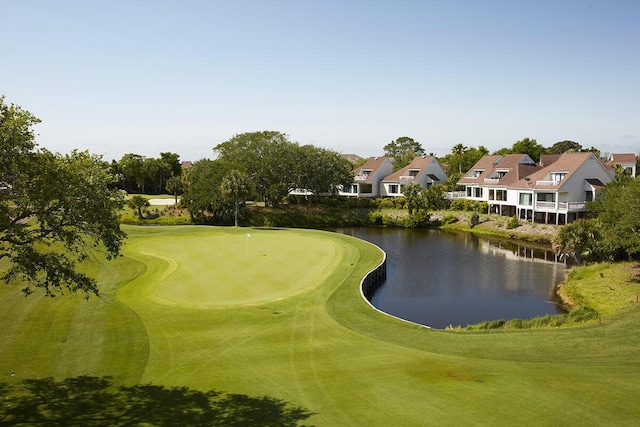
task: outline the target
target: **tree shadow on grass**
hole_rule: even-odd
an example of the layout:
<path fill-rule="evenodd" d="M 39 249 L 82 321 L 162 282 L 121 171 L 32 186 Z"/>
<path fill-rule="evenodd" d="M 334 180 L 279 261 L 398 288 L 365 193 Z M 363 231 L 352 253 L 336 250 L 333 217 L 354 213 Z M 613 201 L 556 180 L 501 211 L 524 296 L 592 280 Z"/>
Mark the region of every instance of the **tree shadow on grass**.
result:
<path fill-rule="evenodd" d="M 186 387 L 168 387 L 154 385 L 114 386 L 112 377 L 79 376 L 56 382 L 53 378 L 24 380 L 18 388 L 5 383 L 0 383 L 0 426 L 32 425 L 43 426 L 178 426 L 295 426 L 315 414 L 301 407 L 295 407 L 285 401 L 267 396 L 255 398 L 244 395 L 223 393 L 213 390 L 205 392 L 190 389 Z"/>

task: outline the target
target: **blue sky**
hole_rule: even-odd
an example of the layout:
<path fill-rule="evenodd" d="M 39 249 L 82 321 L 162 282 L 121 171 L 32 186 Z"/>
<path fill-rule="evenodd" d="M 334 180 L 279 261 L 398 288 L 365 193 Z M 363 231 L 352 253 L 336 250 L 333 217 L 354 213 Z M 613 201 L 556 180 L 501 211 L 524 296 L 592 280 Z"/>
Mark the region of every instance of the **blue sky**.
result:
<path fill-rule="evenodd" d="M 273 129 L 288 134 L 293 141 L 366 156 L 381 155 L 385 144 L 403 135 L 419 141 L 427 151 L 443 156 L 457 143 L 496 150 L 528 136 L 546 146 L 567 139 L 608 152 L 640 152 L 640 1 L 490 1 L 336 1 L 332 0 L 126 1 L 70 1 L 0 0 L 2 31 L 0 39 L 0 94 L 43 119 L 36 129 L 40 146 L 63 154 L 76 148 L 118 159 L 126 152 L 156 157 L 163 151 L 177 152 L 184 161 L 213 157 L 212 147 L 238 133 Z"/>

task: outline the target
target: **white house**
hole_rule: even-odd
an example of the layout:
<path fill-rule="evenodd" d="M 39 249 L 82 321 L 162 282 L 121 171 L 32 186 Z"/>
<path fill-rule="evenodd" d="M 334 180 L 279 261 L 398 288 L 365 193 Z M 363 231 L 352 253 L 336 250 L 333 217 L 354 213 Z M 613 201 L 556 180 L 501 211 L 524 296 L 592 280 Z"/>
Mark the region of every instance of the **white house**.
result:
<path fill-rule="evenodd" d="M 624 153 L 620 154 L 612 154 L 609 160 L 606 164 L 608 167 L 613 168 L 617 165 L 619 165 L 629 172 L 631 177 L 637 177 L 637 159 L 635 155 L 630 153 Z"/>
<path fill-rule="evenodd" d="M 353 183 L 348 187 L 343 189 L 338 193 L 344 196 L 367 197 L 376 197 L 380 196 L 380 181 L 393 172 L 393 164 L 391 159 L 387 157 L 370 157 L 364 164 L 353 171 L 354 175 Z"/>
<path fill-rule="evenodd" d="M 517 154 L 502 156 L 484 156 L 457 184 L 465 186 L 464 198 L 481 201 L 486 201 L 489 205 L 489 212 L 518 217 L 518 218 L 547 223 L 565 224 L 583 216 L 586 211 L 586 203 L 593 200 L 597 192 L 613 179 L 604 164 L 592 152 L 565 153 L 555 158 L 547 158 L 546 166 L 537 166 L 527 155 Z"/>
<path fill-rule="evenodd" d="M 403 187 L 410 184 L 418 184 L 423 188 L 427 188 L 432 185 L 442 183 L 447 179 L 447 175 L 444 169 L 440 163 L 435 157 L 427 156 L 417 156 L 405 167 L 389 175 L 382 180 L 381 184 L 380 195 L 394 197 L 403 196 Z"/>
<path fill-rule="evenodd" d="M 512 216 L 516 214 L 515 210 L 518 194 L 509 187 L 513 184 L 541 168 L 526 154 L 510 154 L 504 156 L 500 155 L 484 156 L 458 181 L 458 185 L 462 185 L 466 188 L 461 196 L 468 199 L 487 202 L 489 206 L 489 212 Z"/>

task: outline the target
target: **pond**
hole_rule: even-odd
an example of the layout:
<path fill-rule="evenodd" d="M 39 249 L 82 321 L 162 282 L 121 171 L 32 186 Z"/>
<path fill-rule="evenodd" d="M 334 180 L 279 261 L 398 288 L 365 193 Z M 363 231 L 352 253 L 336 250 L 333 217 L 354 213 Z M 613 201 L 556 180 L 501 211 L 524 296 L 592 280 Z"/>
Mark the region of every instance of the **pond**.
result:
<path fill-rule="evenodd" d="M 421 229 L 365 228 L 342 228 L 334 230 L 374 243 L 387 253 L 387 280 L 375 293 L 371 302 L 376 308 L 398 317 L 435 328 L 472 324 L 499 319 L 509 320 L 515 318 L 525 319 L 564 312 L 555 298 L 555 288 L 566 276 L 566 266 L 554 261 L 554 253 L 542 246 L 537 247 L 520 242 L 476 236 L 468 233 Z"/>

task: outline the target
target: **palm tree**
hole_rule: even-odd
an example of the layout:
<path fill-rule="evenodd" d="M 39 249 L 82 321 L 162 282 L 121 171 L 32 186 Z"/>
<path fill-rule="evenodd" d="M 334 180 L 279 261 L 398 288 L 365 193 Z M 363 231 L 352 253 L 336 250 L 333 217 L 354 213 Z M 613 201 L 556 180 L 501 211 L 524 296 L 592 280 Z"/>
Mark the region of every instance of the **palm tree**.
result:
<path fill-rule="evenodd" d="M 238 219 L 240 203 L 250 194 L 250 186 L 248 176 L 236 170 L 232 170 L 228 175 L 223 178 L 221 185 L 221 189 L 224 194 L 233 198 L 235 207 L 234 218 L 234 223 L 237 228 L 239 221 Z"/>
<path fill-rule="evenodd" d="M 453 154 L 458 157 L 459 174 L 460 173 L 462 173 L 462 157 L 466 152 L 468 149 L 468 147 L 466 147 L 461 143 L 459 143 L 452 148 L 452 154 Z"/>

